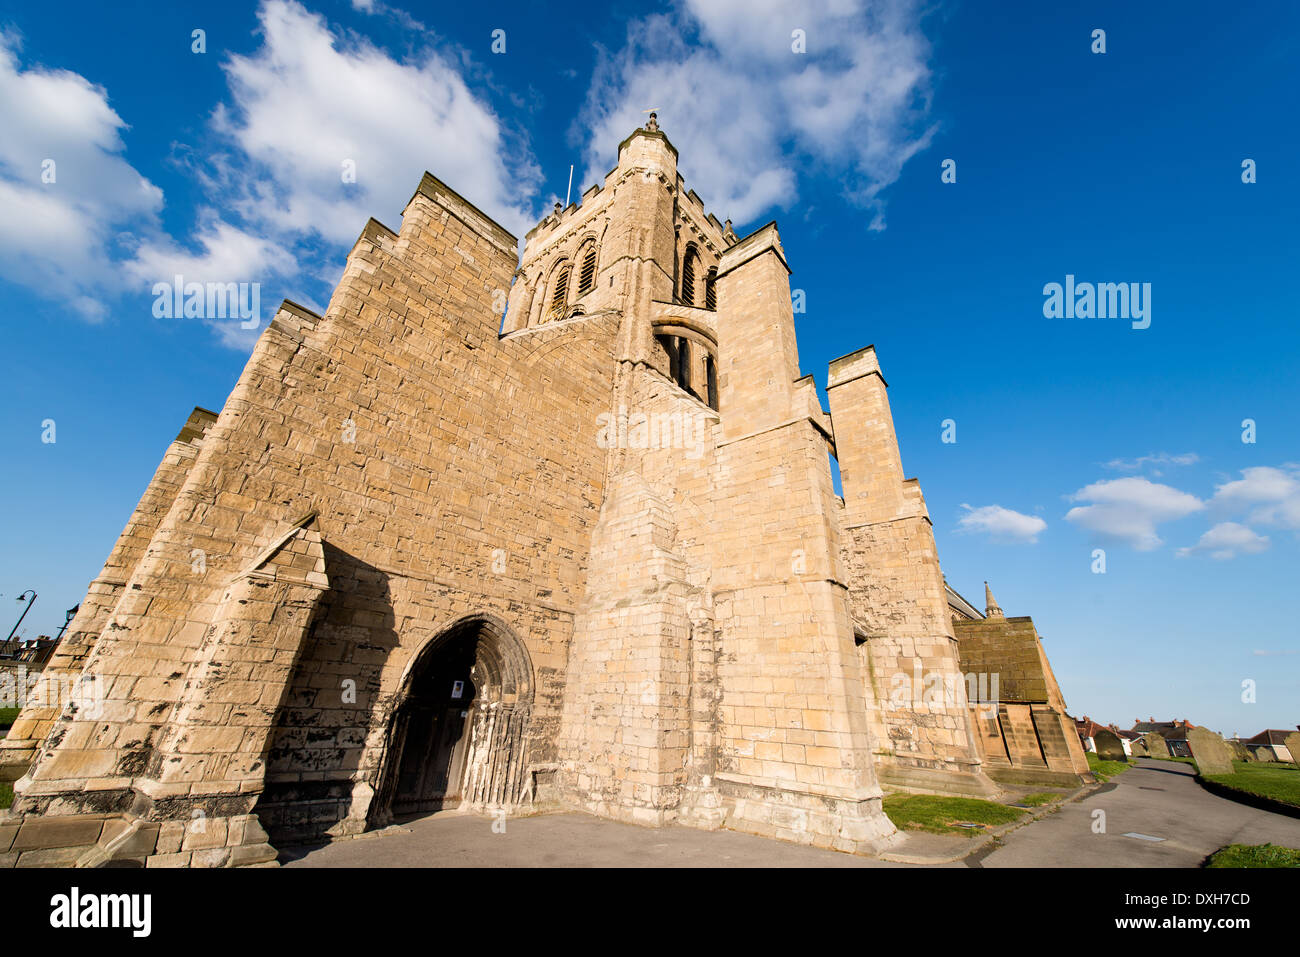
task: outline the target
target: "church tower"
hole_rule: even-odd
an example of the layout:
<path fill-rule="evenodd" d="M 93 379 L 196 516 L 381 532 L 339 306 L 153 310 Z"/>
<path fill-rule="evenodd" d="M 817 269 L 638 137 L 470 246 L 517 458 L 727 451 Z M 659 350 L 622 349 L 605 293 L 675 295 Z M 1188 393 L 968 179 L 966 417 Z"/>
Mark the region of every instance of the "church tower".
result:
<path fill-rule="evenodd" d="M 60 859 L 224 867 L 272 860 L 277 842 L 349 836 L 405 815 L 452 807 L 520 813 L 568 808 L 645 824 L 725 828 L 851 852 L 876 852 L 901 840 L 882 810 L 882 788 L 988 793 L 961 687 L 957 647 L 929 517 L 917 481 L 904 477 L 883 374 L 870 346 L 830 363 L 828 415 L 798 357 L 787 253 L 775 222 L 740 236 L 710 212 L 678 172 L 678 152 L 654 117 L 624 140 L 606 177 L 519 240 L 430 173 L 420 179 L 397 232 L 372 220 L 363 227 L 322 315 L 286 301 L 259 340 L 221 412 L 199 412 L 171 447 L 46 673 L 99 698 L 30 705 L 0 748 L 0 766 L 16 784 L 12 812 L 30 848 L 59 847 Z M 85 846 L 66 845 L 67 817 L 79 818 Z M 835 494 L 831 457 L 838 457 L 845 497 Z M 202 837 L 185 830 L 198 815 L 207 823 Z"/>

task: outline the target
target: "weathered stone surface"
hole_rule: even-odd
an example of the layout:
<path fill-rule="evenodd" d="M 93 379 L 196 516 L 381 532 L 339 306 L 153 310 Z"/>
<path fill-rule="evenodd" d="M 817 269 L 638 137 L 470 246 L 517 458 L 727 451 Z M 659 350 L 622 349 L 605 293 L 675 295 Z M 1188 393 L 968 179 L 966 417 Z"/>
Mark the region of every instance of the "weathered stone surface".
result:
<path fill-rule="evenodd" d="M 1221 736 L 1205 728 L 1192 728 L 1187 733 L 1188 743 L 1200 774 L 1205 775 L 1231 774 L 1233 770 L 1231 752 Z"/>
<path fill-rule="evenodd" d="M 74 847 L 92 845 L 97 842 L 105 822 L 103 818 L 70 817 L 66 818 L 30 818 L 24 821 L 11 846 L 11 850 L 18 851 L 40 848 Z"/>
<path fill-rule="evenodd" d="M 1284 740 L 1292 762 L 1300 766 L 1300 731 L 1289 733 Z"/>
<path fill-rule="evenodd" d="M 986 586 L 989 614 L 987 618 L 951 621 L 960 655 L 960 670 L 978 721 L 983 720 L 976 738 L 981 758 L 994 768 L 1007 764 L 1013 772 L 1037 772 L 1043 768 L 1082 779 L 1089 773 L 1086 757 L 1036 629 L 1030 617 L 1006 618 Z M 998 781 L 1014 779 L 1001 771 L 989 771 Z"/>
<path fill-rule="evenodd" d="M 157 854 L 146 858 L 146 868 L 174 868 L 191 866 L 191 853 L 181 853 Z"/>
<path fill-rule="evenodd" d="M 236 867 L 272 862 L 277 859 L 277 852 L 267 843 L 247 845 L 230 848 L 229 866 Z"/>
<path fill-rule="evenodd" d="M 190 866 L 195 867 L 224 867 L 230 865 L 232 849 L 224 847 L 195 850 L 192 855 Z"/>
<path fill-rule="evenodd" d="M 79 857 L 87 849 L 79 847 L 53 847 L 51 848 L 35 849 L 20 852 L 15 866 L 22 868 L 29 867 L 69 867 L 75 864 Z"/>
<path fill-rule="evenodd" d="M 192 823 L 187 827 L 182 843 L 182 851 L 189 851 L 225 847 L 227 843 L 228 833 L 228 823 L 225 819 L 205 820 L 201 819 Z"/>
<path fill-rule="evenodd" d="M 1094 747 L 1099 758 L 1103 760 L 1126 761 L 1127 757 L 1120 738 L 1114 733 L 1106 729 L 1097 729 L 1093 735 Z"/>
<path fill-rule="evenodd" d="M 1157 758 L 1168 758 L 1171 756 L 1166 742 L 1163 736 L 1154 732 L 1148 732 L 1143 735 L 1141 739 L 1145 744 L 1147 750 L 1150 756 Z"/>
<path fill-rule="evenodd" d="M 185 837 L 186 823 L 177 821 L 169 821 L 161 823 L 156 846 L 156 854 L 161 855 L 174 854 L 180 851 Z"/>

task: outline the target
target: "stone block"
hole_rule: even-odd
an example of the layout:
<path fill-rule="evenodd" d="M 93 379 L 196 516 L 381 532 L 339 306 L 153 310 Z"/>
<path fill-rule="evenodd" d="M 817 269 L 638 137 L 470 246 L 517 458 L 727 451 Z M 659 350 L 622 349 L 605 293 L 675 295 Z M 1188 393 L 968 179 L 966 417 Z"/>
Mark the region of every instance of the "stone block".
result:
<path fill-rule="evenodd" d="M 191 852 L 156 854 L 147 858 L 146 863 L 146 868 L 178 868 L 189 867 L 191 863 Z"/>
<path fill-rule="evenodd" d="M 1196 763 L 1198 772 L 1202 775 L 1220 775 L 1233 773 L 1233 769 L 1231 752 L 1221 736 L 1205 728 L 1192 728 L 1187 731 L 1188 744 Z"/>
<path fill-rule="evenodd" d="M 1100 729 L 1095 731 L 1093 735 L 1094 747 L 1099 759 L 1110 761 L 1128 761 L 1120 738 L 1114 733 L 1106 729 Z"/>
<path fill-rule="evenodd" d="M 88 848 L 82 847 L 69 846 L 30 850 L 20 852 L 15 866 L 20 868 L 33 867 L 70 867 L 76 864 L 78 859 Z"/>
<path fill-rule="evenodd" d="M 31 816 L 24 820 L 17 835 L 14 839 L 10 849 L 14 851 L 23 851 L 40 848 L 83 847 L 97 843 L 105 821 L 103 817 L 68 816 L 35 818 Z"/>

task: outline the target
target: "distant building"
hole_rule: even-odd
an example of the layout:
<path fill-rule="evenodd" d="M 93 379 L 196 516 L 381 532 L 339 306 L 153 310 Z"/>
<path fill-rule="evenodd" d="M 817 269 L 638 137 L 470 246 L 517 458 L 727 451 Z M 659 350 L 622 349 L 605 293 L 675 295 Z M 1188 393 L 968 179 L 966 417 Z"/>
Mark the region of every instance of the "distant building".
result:
<path fill-rule="evenodd" d="M 43 635 L 34 639 L 30 639 L 17 642 L 11 661 L 25 663 L 30 668 L 43 666 L 52 654 L 57 643 L 56 639 Z"/>
<path fill-rule="evenodd" d="M 1085 751 L 1096 753 L 1095 736 L 1096 731 L 1104 729 L 1116 735 L 1120 741 L 1126 756 L 1132 756 L 1132 742 L 1141 737 L 1141 734 L 1120 729 L 1115 724 L 1103 725 L 1094 721 L 1088 716 L 1081 719 L 1074 719 L 1076 730 Z"/>
<path fill-rule="evenodd" d="M 1292 762 L 1298 760 L 1292 754 L 1285 742 L 1287 735 L 1294 733 L 1286 730 L 1268 729 L 1250 738 L 1240 741 L 1244 746 L 1259 758 L 1261 751 L 1272 754 L 1272 759 L 1281 762 Z"/>
<path fill-rule="evenodd" d="M 1146 721 L 1135 721 L 1132 731 L 1138 736 L 1153 732 L 1161 735 L 1165 740 L 1172 757 L 1191 757 L 1191 751 L 1187 741 L 1187 731 L 1197 726 L 1184 719 L 1167 722 L 1157 722 L 1154 718 L 1150 718 Z"/>

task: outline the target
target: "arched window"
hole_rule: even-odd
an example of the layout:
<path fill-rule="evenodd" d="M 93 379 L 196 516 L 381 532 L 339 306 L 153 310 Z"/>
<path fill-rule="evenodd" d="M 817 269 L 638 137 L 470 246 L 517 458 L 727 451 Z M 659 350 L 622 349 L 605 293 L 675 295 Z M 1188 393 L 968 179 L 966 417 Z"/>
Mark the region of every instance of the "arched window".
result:
<path fill-rule="evenodd" d="M 597 260 L 597 252 L 594 240 L 589 240 L 579 258 L 580 266 L 578 289 L 578 296 L 583 295 L 593 289 L 595 284 Z"/>
<path fill-rule="evenodd" d="M 692 244 L 687 247 L 682 263 L 680 300 L 683 305 L 693 306 L 695 302 L 695 283 L 699 265 L 699 256 L 697 248 Z"/>
<path fill-rule="evenodd" d="M 705 308 L 715 312 L 717 307 L 716 296 L 717 267 L 713 267 L 708 271 L 705 281 Z"/>
<path fill-rule="evenodd" d="M 691 352 L 689 342 L 685 337 L 678 337 L 676 341 L 677 345 L 677 366 L 675 378 L 678 385 L 686 391 L 691 391 Z"/>
<path fill-rule="evenodd" d="M 719 404 L 717 382 L 716 361 L 710 353 L 705 360 L 706 390 L 706 400 L 709 407 L 718 412 Z"/>
<path fill-rule="evenodd" d="M 555 279 L 549 308 L 546 321 L 556 321 L 565 318 L 569 285 L 572 267 L 567 263 L 559 268 Z"/>

